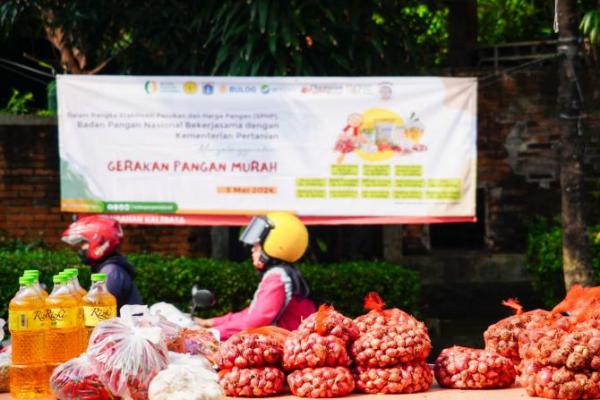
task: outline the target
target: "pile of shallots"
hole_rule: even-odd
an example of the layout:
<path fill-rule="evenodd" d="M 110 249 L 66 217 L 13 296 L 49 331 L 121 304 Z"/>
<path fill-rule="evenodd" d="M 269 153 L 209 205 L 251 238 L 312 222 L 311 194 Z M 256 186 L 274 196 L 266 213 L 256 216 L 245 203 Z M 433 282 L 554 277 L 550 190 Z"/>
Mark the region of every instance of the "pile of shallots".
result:
<path fill-rule="evenodd" d="M 387 393 L 392 394 L 420 392 L 428 390 L 432 383 L 433 378 L 431 370 L 425 361 L 432 348 L 427 329 L 424 324 L 408 314 L 398 309 L 383 310 L 385 304 L 376 293 L 371 292 L 365 300 L 365 308 L 372 310 L 365 315 L 356 318 L 354 322 L 360 331 L 360 335 L 351 347 L 351 352 L 356 364 L 355 370 L 356 384 L 359 390 L 366 393 Z"/>
<path fill-rule="evenodd" d="M 289 332 L 283 329 L 275 327 L 265 327 L 241 332 L 231 337 L 221 345 L 217 358 L 220 370 L 219 381 L 228 396 L 243 397 L 264 397 L 281 393 L 284 387 L 285 375 L 280 368 L 283 352 L 283 344 Z"/>
<path fill-rule="evenodd" d="M 600 397 L 600 319 L 600 287 L 585 289 L 575 285 L 561 303 L 553 309 L 553 317 L 531 325 L 519 335 L 519 354 L 522 360 L 522 383 L 526 388 L 529 395 L 559 399 L 591 399 Z M 570 316 L 562 316 L 561 312 L 568 312 Z"/>
<path fill-rule="evenodd" d="M 291 372 L 287 380 L 291 391 L 294 395 L 313 398 L 336 397 L 347 395 L 354 390 L 355 383 L 349 367 L 351 363 L 347 348 L 359 335 L 358 330 L 352 320 L 335 311 L 332 307 L 321 306 L 317 312 L 303 321 L 298 330 L 288 337 L 284 344 L 283 355 L 283 365 L 285 369 Z"/>

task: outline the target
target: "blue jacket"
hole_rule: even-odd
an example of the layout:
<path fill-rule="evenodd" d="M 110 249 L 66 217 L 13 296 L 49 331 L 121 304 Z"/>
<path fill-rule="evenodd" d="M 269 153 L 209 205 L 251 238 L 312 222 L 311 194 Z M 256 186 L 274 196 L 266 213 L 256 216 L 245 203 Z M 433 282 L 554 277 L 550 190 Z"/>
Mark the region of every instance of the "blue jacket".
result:
<path fill-rule="evenodd" d="M 117 254 L 113 254 L 91 268 L 94 273 L 102 273 L 106 274 L 106 281 L 107 289 L 116 297 L 118 310 L 124 305 L 143 304 L 141 296 L 134 282 L 135 273 L 135 269 L 124 256 Z"/>

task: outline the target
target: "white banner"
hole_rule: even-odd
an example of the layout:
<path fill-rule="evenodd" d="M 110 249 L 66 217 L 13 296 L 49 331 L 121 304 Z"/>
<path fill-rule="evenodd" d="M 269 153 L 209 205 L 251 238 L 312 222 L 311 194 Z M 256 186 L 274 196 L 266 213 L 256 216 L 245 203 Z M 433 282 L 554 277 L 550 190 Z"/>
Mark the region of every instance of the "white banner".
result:
<path fill-rule="evenodd" d="M 58 77 L 59 142 L 61 167 L 61 206 L 63 211 L 171 216 L 155 222 L 179 223 L 170 217 L 199 215 L 226 216 L 258 214 L 268 210 L 291 210 L 304 217 L 406 217 L 417 222 L 473 220 L 475 212 L 476 168 L 476 120 L 477 84 L 475 78 L 266 78 L 105 76 L 63 75 Z"/>

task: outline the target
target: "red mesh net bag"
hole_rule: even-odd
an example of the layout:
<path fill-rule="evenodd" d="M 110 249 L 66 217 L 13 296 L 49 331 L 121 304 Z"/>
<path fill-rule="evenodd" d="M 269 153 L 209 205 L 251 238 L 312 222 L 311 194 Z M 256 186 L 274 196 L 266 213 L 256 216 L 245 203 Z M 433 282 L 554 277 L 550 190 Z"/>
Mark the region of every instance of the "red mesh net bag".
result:
<path fill-rule="evenodd" d="M 347 352 L 345 342 L 337 336 L 330 335 L 326 336 L 322 336 L 316 333 L 310 333 L 299 331 L 289 336 L 285 342 L 283 350 L 283 367 L 287 370 L 322 367 L 327 366 L 333 367 L 340 366 L 349 366 L 351 361 Z"/>
<path fill-rule="evenodd" d="M 372 394 L 398 394 L 413 393 L 427 391 L 433 383 L 433 374 L 429 365 L 424 361 L 418 361 L 412 363 L 402 364 L 395 367 L 387 368 L 371 368 L 357 367 L 355 371 L 356 387 L 362 392 Z"/>
<path fill-rule="evenodd" d="M 338 397 L 347 395 L 353 391 L 355 386 L 354 379 L 349 369 L 344 367 L 324 367 L 320 368 L 308 368 L 292 372 L 287 379 L 288 384 L 292 393 L 297 396 L 301 397 L 320 398 Z"/>
<path fill-rule="evenodd" d="M 544 366 L 529 360 L 524 360 L 522 370 L 523 384 L 526 388 L 527 392 L 530 396 L 534 396 L 555 399 L 591 399 L 600 398 L 600 372 L 593 370 L 583 370 L 573 371 L 565 367 L 549 366 Z"/>
<path fill-rule="evenodd" d="M 384 309 L 385 304 L 379 295 L 375 292 L 369 292 L 364 300 L 364 307 L 366 310 L 370 310 L 367 314 L 357 317 L 354 321 L 356 325 L 361 333 L 367 332 L 375 326 L 382 326 L 397 325 L 401 323 L 411 323 L 418 322 L 416 319 L 407 313 L 397 308 L 388 309 Z"/>
<path fill-rule="evenodd" d="M 523 360 L 521 381 L 530 395 L 558 399 L 588 399 L 600 397 L 600 322 L 600 287 L 586 288 L 576 285 L 567 293 L 564 300 L 553 309 L 554 318 L 537 323 L 521 333 L 519 337 L 519 345 L 520 355 Z M 560 316 L 564 312 L 568 312 L 570 316 Z"/>
<path fill-rule="evenodd" d="M 434 365 L 434 370 L 435 376 L 440 386 L 452 388 L 465 389 L 481 389 L 510 387 L 514 383 L 517 374 L 514 366 L 510 359 L 488 351 L 457 346 L 442 350 Z"/>
<path fill-rule="evenodd" d="M 278 394 L 283 391 L 285 380 L 285 376 L 283 372 L 277 368 L 273 367 L 247 368 L 235 368 L 223 370 L 219 372 L 219 382 L 223 388 L 227 396 L 238 397 L 264 397 Z"/>
<path fill-rule="evenodd" d="M 322 336 L 332 335 L 341 338 L 345 343 L 355 340 L 360 334 L 358 329 L 351 318 L 349 318 L 334 310 L 333 306 L 321 305 L 316 313 L 312 314 L 300 324 L 298 331 L 305 331 L 311 333 L 316 333 Z"/>
<path fill-rule="evenodd" d="M 227 369 L 235 367 L 242 368 L 260 367 L 268 365 L 277 365 L 281 363 L 283 352 L 283 344 L 290 331 L 275 327 L 263 327 L 240 332 L 232 336 L 220 346 L 217 358 L 218 365 L 222 369 Z"/>
<path fill-rule="evenodd" d="M 356 363 L 361 366 L 368 367 L 386 367 L 418 360 L 426 359 L 431 351 L 431 342 L 425 325 L 417 321 L 417 325 L 412 323 L 388 326 L 374 325 L 368 332 L 361 335 L 351 346 L 351 353 Z"/>
<path fill-rule="evenodd" d="M 519 347 L 518 339 L 521 332 L 533 324 L 551 317 L 550 312 L 541 309 L 523 312 L 521 305 L 514 298 L 503 302 L 503 304 L 514 309 L 516 314 L 510 317 L 503 319 L 492 325 L 491 324 L 484 333 L 485 349 L 506 357 L 512 360 L 515 365 L 520 364 Z"/>

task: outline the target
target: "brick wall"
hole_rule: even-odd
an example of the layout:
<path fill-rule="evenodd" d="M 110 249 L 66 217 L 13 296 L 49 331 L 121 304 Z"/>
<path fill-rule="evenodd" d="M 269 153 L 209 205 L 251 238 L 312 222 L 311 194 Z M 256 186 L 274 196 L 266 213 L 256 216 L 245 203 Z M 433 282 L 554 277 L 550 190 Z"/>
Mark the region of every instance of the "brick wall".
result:
<path fill-rule="evenodd" d="M 59 184 L 57 127 L 54 119 L 47 119 L 31 117 L 5 117 L 0 123 L 0 232 L 4 238 L 20 238 L 26 241 L 40 239 L 53 247 L 61 246 L 60 235 L 72 220 L 73 214 L 61 213 L 59 208 L 60 194 Z M 210 239 L 209 228 L 177 227 L 147 227 L 128 225 L 124 227 L 125 233 L 124 252 L 139 251 L 157 252 L 187 255 L 210 256 Z"/>
<path fill-rule="evenodd" d="M 557 72 L 554 64 L 513 74 L 494 81 L 482 81 L 479 92 L 478 117 L 478 188 L 483 191 L 480 213 L 484 222 L 483 232 L 485 248 L 496 252 L 507 251 L 522 252 L 525 248 L 526 222 L 532 215 L 539 214 L 550 216 L 558 213 L 560 205 L 558 177 L 557 147 L 559 143 L 559 126 L 556 117 Z M 61 214 L 59 210 L 59 183 L 56 120 L 31 117 L 0 117 L 0 231 L 5 236 L 27 240 L 42 239 L 51 246 L 59 246 L 59 235 L 73 217 L 69 214 Z M 125 226 L 124 251 L 154 251 L 174 254 L 207 256 L 211 254 L 210 228 Z M 589 137 L 586 153 L 588 183 L 595 184 L 600 176 L 599 144 L 600 140 L 600 84 L 590 76 L 583 80 L 587 115 L 583 122 Z M 429 229 L 410 227 L 404 231 L 404 243 L 411 245 L 423 243 L 427 252 Z M 333 255 L 357 257 L 343 242 L 338 240 L 338 249 L 330 249 Z M 365 233 L 355 228 L 345 227 L 336 236 L 361 235 Z M 445 235 L 453 235 L 465 226 L 459 224 L 444 229 Z"/>

